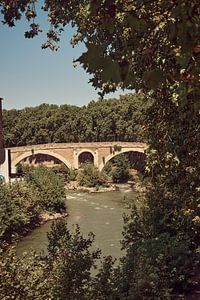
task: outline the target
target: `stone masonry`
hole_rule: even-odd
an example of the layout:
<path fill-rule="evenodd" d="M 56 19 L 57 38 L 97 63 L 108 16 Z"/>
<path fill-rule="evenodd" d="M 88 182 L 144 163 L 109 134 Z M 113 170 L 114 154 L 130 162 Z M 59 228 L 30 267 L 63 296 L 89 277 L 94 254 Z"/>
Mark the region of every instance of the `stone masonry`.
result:
<path fill-rule="evenodd" d="M 94 161 L 94 165 L 101 171 L 107 162 L 118 154 L 132 151 L 145 153 L 144 152 L 147 147 L 146 143 L 124 142 L 93 142 L 91 143 L 64 143 L 46 144 L 26 146 L 9 148 L 10 155 L 11 161 L 11 173 L 15 173 L 16 165 L 24 159 L 32 155 L 41 154 L 49 155 L 54 157 L 58 159 L 63 163 L 70 169 L 79 169 L 79 155 L 84 152 L 88 152 L 92 154 Z"/>

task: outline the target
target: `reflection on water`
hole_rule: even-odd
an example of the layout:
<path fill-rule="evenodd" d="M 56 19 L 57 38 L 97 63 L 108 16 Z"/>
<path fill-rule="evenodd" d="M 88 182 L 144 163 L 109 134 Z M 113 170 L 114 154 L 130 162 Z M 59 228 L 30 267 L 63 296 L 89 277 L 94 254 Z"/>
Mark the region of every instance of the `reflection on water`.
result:
<path fill-rule="evenodd" d="M 123 199 L 129 200 L 133 200 L 137 195 L 130 189 L 129 185 L 120 185 L 120 190 L 116 191 L 101 193 L 93 193 L 67 192 L 67 199 L 66 201 L 69 213 L 67 220 L 70 227 L 77 223 L 81 228 L 81 232 L 85 235 L 92 231 L 95 235 L 95 242 L 94 246 L 102 249 L 103 255 L 108 255 L 110 254 L 117 258 L 121 255 L 120 242 L 122 237 L 123 221 L 123 212 L 125 212 L 125 205 Z M 27 252 L 32 248 L 37 251 L 45 251 L 47 244 L 47 238 L 46 234 L 50 229 L 52 221 L 50 221 L 37 228 L 34 230 L 20 241 L 17 246 L 17 253 L 20 254 L 25 251 Z"/>

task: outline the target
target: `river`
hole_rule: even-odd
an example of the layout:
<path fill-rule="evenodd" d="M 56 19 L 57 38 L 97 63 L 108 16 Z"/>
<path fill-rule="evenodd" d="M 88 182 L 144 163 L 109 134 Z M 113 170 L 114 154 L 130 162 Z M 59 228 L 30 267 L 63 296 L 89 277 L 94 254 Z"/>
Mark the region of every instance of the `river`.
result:
<path fill-rule="evenodd" d="M 71 229 L 74 223 L 79 225 L 84 236 L 85 236 L 92 231 L 95 235 L 95 241 L 94 246 L 102 249 L 103 255 L 111 255 L 118 258 L 122 255 L 120 241 L 122 237 L 123 221 L 123 213 L 127 211 L 126 206 L 127 201 L 133 201 L 136 197 L 136 193 L 131 189 L 129 185 L 119 185 L 119 191 L 106 192 L 102 193 L 95 193 L 67 192 L 66 198 L 66 202 L 69 214 L 67 220 L 67 221 Z M 38 252 L 46 250 L 47 242 L 47 233 L 50 229 L 52 221 L 50 221 L 37 228 L 19 241 L 16 248 L 17 254 L 19 255 L 32 249 L 36 250 Z"/>

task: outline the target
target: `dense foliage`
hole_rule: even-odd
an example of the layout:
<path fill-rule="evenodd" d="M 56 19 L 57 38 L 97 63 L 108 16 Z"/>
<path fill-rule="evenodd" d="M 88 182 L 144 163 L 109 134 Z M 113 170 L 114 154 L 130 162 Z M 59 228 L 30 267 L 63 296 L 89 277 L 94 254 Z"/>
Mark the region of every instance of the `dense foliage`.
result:
<path fill-rule="evenodd" d="M 65 209 L 65 191 L 64 182 L 63 178 L 59 176 L 54 172 L 51 170 L 43 166 L 42 166 L 35 168 L 31 169 L 25 173 L 25 181 L 31 185 L 38 192 L 42 208 L 45 210 L 52 212 L 63 212 L 61 211 Z"/>
<path fill-rule="evenodd" d="M 200 84 L 200 46 L 199 42 L 200 30 L 199 18 L 200 14 L 199 0 L 188 1 L 184 0 L 151 0 L 102 0 L 98 1 L 92 0 L 81 1 L 75 0 L 66 1 L 54 0 L 44 0 L 44 10 L 48 13 L 51 29 L 48 33 L 48 40 L 44 47 L 50 47 L 54 49 L 59 39 L 58 35 L 68 23 L 72 24 L 76 28 L 76 33 L 72 40 L 72 44 L 76 45 L 80 41 L 85 43 L 86 51 L 77 60 L 90 75 L 93 86 L 102 90 L 101 95 L 114 90 L 118 87 L 133 89 L 137 91 L 142 90 L 146 99 L 154 98 L 154 104 L 147 113 L 146 122 L 146 129 L 149 147 L 148 166 L 152 184 L 147 196 L 146 206 L 140 211 L 134 210 L 126 225 L 124 235 L 124 246 L 127 251 L 118 273 L 119 299 L 177 299 L 177 295 L 190 287 L 192 274 L 198 271 L 199 257 L 199 237 L 200 219 L 199 212 L 200 206 L 199 202 L 200 144 L 200 116 L 199 112 Z M 27 32 L 26 37 L 32 37 L 38 33 L 39 28 L 35 23 L 36 12 L 32 0 L 22 1 L 16 8 L 10 1 L 2 1 L 0 5 L 6 23 L 12 27 L 25 11 L 27 19 L 32 20 L 31 31 Z"/>
<path fill-rule="evenodd" d="M 99 266 L 98 272 L 93 273 L 97 265 L 97 261 L 100 257 L 100 251 L 93 248 L 94 236 L 91 234 L 86 238 L 82 236 L 78 227 L 74 228 L 73 233 L 70 232 L 67 225 L 62 221 L 53 224 L 51 231 L 48 235 L 49 242 L 47 255 L 37 255 L 33 253 L 29 253 L 29 257 L 16 257 L 13 250 L 8 252 L 6 257 L 0 257 L 0 290 L 2 299 L 52 299 L 86 300 L 127 299 L 134 300 L 139 299 L 183 299 L 181 295 L 177 298 L 176 291 L 180 292 L 180 286 L 184 283 L 186 278 L 191 270 L 192 257 L 189 257 L 191 253 L 187 239 L 181 241 L 168 235 L 169 234 L 160 235 L 159 239 L 145 240 L 143 244 L 139 245 L 141 237 L 138 238 L 138 234 L 141 229 L 138 223 L 135 233 L 131 237 L 132 245 L 128 252 L 129 260 L 125 256 L 120 265 L 121 266 L 113 268 L 113 261 L 111 257 L 106 257 Z M 140 218 L 135 212 L 132 216 L 135 220 L 135 225 Z M 128 242 L 129 236 L 125 235 L 124 243 Z M 140 233 L 140 235 L 144 233 L 144 227 Z M 175 283 L 174 290 L 172 288 Z"/>
<path fill-rule="evenodd" d="M 97 188 L 101 186 L 106 186 L 107 184 L 107 179 L 106 175 L 102 172 L 99 171 L 97 167 L 93 166 L 93 164 L 91 163 L 84 163 L 86 164 L 82 164 L 81 168 L 78 173 L 77 178 L 76 178 L 80 186 L 92 187 L 96 187 Z"/>
<path fill-rule="evenodd" d="M 42 213 L 47 211 L 51 213 L 54 212 L 62 212 L 65 208 L 65 194 L 64 183 L 60 176 L 55 175 L 55 173 L 43 167 L 40 167 L 36 169 L 31 169 L 26 173 L 24 181 L 17 182 L 10 184 L 0 183 L 0 248 L 13 242 L 17 236 L 23 234 L 28 230 L 33 228 L 40 222 L 41 214 Z"/>
<path fill-rule="evenodd" d="M 62 106 L 43 104 L 34 108 L 27 108 L 20 110 L 3 110 L 4 134 L 5 143 L 6 147 L 56 142 L 75 142 L 110 141 L 141 141 L 145 139 L 142 134 L 143 130 L 142 125 L 146 109 L 150 106 L 150 102 L 143 103 L 143 95 L 131 95 L 121 96 L 119 101 L 118 99 L 94 101 L 90 102 L 87 107 L 79 107 L 67 105 L 60 105 Z"/>
<path fill-rule="evenodd" d="M 29 257 L 16 257 L 13 251 L 10 251 L 5 258 L 0 257 L 0 292 L 2 300 L 14 299 L 19 300 L 25 299 L 30 300 L 54 299 L 59 300 L 65 299 L 72 300 L 92 300 L 96 299 L 100 300 L 107 299 L 111 294 L 112 289 L 111 282 L 112 266 L 113 262 L 109 256 L 103 262 L 100 272 L 97 272 L 96 276 L 91 276 L 91 272 L 95 268 L 97 259 L 101 258 L 99 249 L 92 249 L 94 238 L 93 234 L 89 234 L 88 237 L 82 237 L 79 227 L 75 227 L 72 234 L 68 229 L 66 224 L 61 221 L 56 224 L 53 224 L 51 232 L 48 235 L 49 242 L 47 255 L 38 255 L 29 253 Z"/>
<path fill-rule="evenodd" d="M 126 182 L 131 178 L 130 171 L 130 163 L 127 157 L 123 154 L 118 154 L 116 157 L 107 163 L 103 170 L 111 179 L 114 183 L 122 183 Z"/>
<path fill-rule="evenodd" d="M 31 186 L 26 183 L 19 182 L 21 183 L 15 183 L 11 185 L 0 184 L 0 247 L 7 243 L 11 243 L 14 238 L 16 234 L 18 234 L 22 232 L 34 223 L 38 223 L 39 216 L 41 209 L 40 201 L 38 192 Z"/>
<path fill-rule="evenodd" d="M 56 174 L 62 177 L 62 179 L 66 182 L 68 182 L 76 180 L 77 172 L 77 170 L 73 169 L 69 169 L 65 164 L 61 163 L 60 163 L 55 166 L 51 167 L 51 170 Z"/>

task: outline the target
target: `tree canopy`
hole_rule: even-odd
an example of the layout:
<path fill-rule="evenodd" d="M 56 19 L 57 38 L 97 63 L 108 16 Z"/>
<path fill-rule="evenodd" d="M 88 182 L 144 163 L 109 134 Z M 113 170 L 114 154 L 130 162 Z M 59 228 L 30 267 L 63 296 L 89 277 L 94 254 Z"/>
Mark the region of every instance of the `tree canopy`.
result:
<path fill-rule="evenodd" d="M 146 111 L 151 105 L 152 101 L 144 101 L 143 95 L 139 95 L 129 94 L 130 95 L 121 96 L 119 100 L 115 99 L 92 101 L 86 106 L 80 107 L 69 105 L 60 105 L 62 106 L 43 104 L 36 107 L 31 107 L 20 110 L 3 110 L 4 135 L 4 142 L 6 147 L 60 142 L 64 142 L 68 143 L 73 142 L 92 142 L 115 141 L 144 141 L 144 122 Z"/>
<path fill-rule="evenodd" d="M 191 2 L 184 0 L 158 0 L 151 1 L 145 0 L 103 0 L 99 1 L 93 0 L 80 1 L 74 0 L 67 1 L 53 0 L 44 0 L 41 8 L 47 12 L 50 29 L 47 33 L 47 40 L 42 47 L 56 49 L 61 33 L 68 24 L 72 25 L 76 31 L 71 40 L 73 47 L 79 42 L 85 43 L 86 51 L 77 60 L 91 76 L 91 82 L 95 88 L 101 88 L 103 94 L 115 90 L 118 86 L 130 89 L 156 90 L 157 92 L 162 88 L 170 85 L 170 89 L 173 96 L 173 101 L 177 103 L 187 101 L 187 94 L 193 95 L 198 92 L 200 63 L 199 65 L 200 43 L 199 39 L 200 31 L 199 16 L 200 12 L 199 1 L 195 0 Z M 30 23 L 30 30 L 25 32 L 26 38 L 31 38 L 40 33 L 40 27 L 37 23 L 37 14 L 41 2 L 34 0 L 13 1 L 3 0 L 0 4 L 3 22 L 12 27 L 24 15 Z"/>
<path fill-rule="evenodd" d="M 146 99 L 153 98 L 154 102 L 146 114 L 146 133 L 149 146 L 147 163 L 152 185 L 147 194 L 147 204 L 141 211 L 134 209 L 132 214 L 126 221 L 123 245 L 127 252 L 118 271 L 120 295 L 119 299 L 171 299 L 191 286 L 191 278 L 198 270 L 199 259 L 200 207 L 199 201 L 200 147 L 200 116 L 199 112 L 200 86 L 200 11 L 199 0 L 190 1 L 186 0 L 87 0 L 83 1 L 73 0 L 45 0 L 42 8 L 47 12 L 51 30 L 47 34 L 48 39 L 42 47 L 56 49 L 60 34 L 68 24 L 72 25 L 76 32 L 71 41 L 73 46 L 80 42 L 85 43 L 86 51 L 77 60 L 90 75 L 90 81 L 95 88 L 99 88 L 101 96 L 120 87 L 143 92 Z M 31 30 L 25 33 L 25 37 L 33 37 L 38 34 L 40 29 L 36 22 L 36 5 L 39 1 L 30 0 L 18 1 L 11 1 L 5 0 L 0 2 L 1 11 L 5 23 L 12 27 L 23 14 L 31 23 Z"/>

